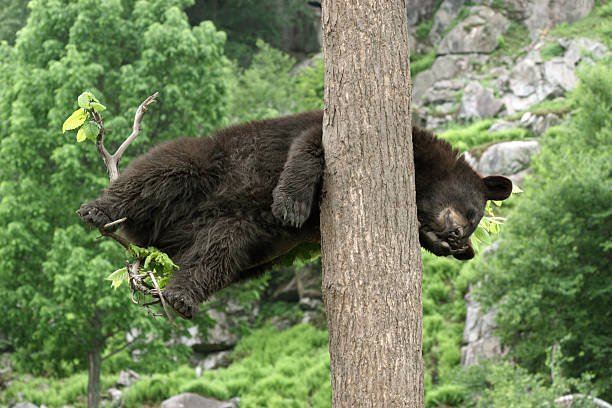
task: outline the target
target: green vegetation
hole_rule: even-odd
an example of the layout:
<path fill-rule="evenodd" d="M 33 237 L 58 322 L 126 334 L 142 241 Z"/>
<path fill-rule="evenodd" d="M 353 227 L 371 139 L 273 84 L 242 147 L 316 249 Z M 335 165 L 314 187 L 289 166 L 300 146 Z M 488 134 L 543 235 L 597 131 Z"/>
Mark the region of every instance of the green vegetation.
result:
<path fill-rule="evenodd" d="M 611 366 L 612 352 L 608 346 L 612 333 L 608 320 L 612 296 L 610 257 L 612 246 L 609 231 L 612 221 L 610 206 L 612 198 L 612 178 L 610 113 L 612 106 L 612 70 L 603 64 L 583 71 L 580 75 L 581 83 L 572 95 L 572 102 L 577 112 L 568 126 L 551 129 L 543 139 L 542 151 L 534 164 L 534 174 L 525 189 L 526 193 L 510 218 L 504 239 L 492 262 L 486 264 L 482 273 L 488 276 L 481 295 L 490 304 L 500 299 L 498 320 L 503 341 L 512 346 L 512 356 L 531 372 L 546 372 L 546 351 L 555 345 L 560 346 L 566 356 L 562 366 L 567 377 L 578 377 L 587 372 L 594 374 L 595 383 L 606 398 L 612 397 Z"/>
<path fill-rule="evenodd" d="M 447 130 L 439 135 L 450 143 L 460 151 L 465 151 L 490 143 L 508 140 L 518 140 L 534 136 L 531 132 L 522 128 L 517 128 L 509 130 L 491 133 L 487 131 L 495 121 L 494 119 L 487 119 L 478 121 L 466 127 L 458 127 Z"/>
<path fill-rule="evenodd" d="M 243 338 L 233 351 L 234 363 L 226 369 L 204 372 L 201 378 L 196 377 L 193 369 L 183 367 L 166 374 L 157 374 L 143 378 L 130 388 L 125 401 L 127 407 L 138 407 L 147 402 L 154 403 L 181 392 L 193 392 L 220 399 L 228 399 L 234 396 L 241 396 L 240 406 L 246 408 L 320 407 L 326 408 L 331 406 L 331 390 L 329 368 L 328 333 L 308 325 L 299 325 L 282 332 L 270 327 L 262 328 Z"/>
<path fill-rule="evenodd" d="M 555 57 L 564 55 L 565 49 L 557 42 L 547 43 L 541 50 L 540 53 L 543 60 L 546 61 L 551 59 Z"/>
<path fill-rule="evenodd" d="M 427 54 L 411 54 L 410 66 L 411 76 L 413 78 L 415 78 L 417 74 L 430 68 L 433 64 L 436 58 L 437 48 L 435 48 Z"/>

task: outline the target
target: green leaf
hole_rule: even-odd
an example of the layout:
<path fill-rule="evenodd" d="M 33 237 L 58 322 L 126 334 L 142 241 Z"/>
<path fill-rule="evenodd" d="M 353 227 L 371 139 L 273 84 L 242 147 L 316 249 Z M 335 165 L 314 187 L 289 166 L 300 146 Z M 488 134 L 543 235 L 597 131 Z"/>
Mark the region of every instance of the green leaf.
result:
<path fill-rule="evenodd" d="M 84 127 L 82 127 L 78 130 L 76 138 L 77 142 L 83 142 L 87 137 L 85 133 Z"/>
<path fill-rule="evenodd" d="M 84 131 L 84 134 L 86 138 L 91 140 L 94 142 L 96 142 L 97 137 L 99 133 L 100 129 L 99 125 L 95 122 L 93 121 L 86 122 L 81 129 L 85 130 Z"/>
<path fill-rule="evenodd" d="M 62 127 L 63 133 L 67 130 L 75 129 L 83 124 L 89 115 L 84 109 L 78 109 L 70 115 L 70 116 L 64 123 Z"/>
<path fill-rule="evenodd" d="M 123 282 L 123 281 L 127 281 L 129 279 L 129 275 L 126 267 L 119 269 L 110 274 L 106 279 L 112 281 L 111 285 L 113 289 L 115 289 L 119 287 Z"/>
<path fill-rule="evenodd" d="M 78 98 L 78 104 L 81 108 L 85 109 L 89 109 L 90 107 L 90 102 L 93 95 L 91 92 L 83 92 Z"/>
<path fill-rule="evenodd" d="M 78 104 L 81 108 L 86 109 L 95 109 L 92 104 L 96 103 L 104 109 L 103 105 L 99 104 L 99 101 L 91 92 L 87 91 L 78 96 Z M 98 110 L 95 111 L 99 112 Z"/>
<path fill-rule="evenodd" d="M 105 110 L 106 108 L 105 106 L 97 102 L 92 102 L 88 105 L 96 112 L 101 112 Z"/>

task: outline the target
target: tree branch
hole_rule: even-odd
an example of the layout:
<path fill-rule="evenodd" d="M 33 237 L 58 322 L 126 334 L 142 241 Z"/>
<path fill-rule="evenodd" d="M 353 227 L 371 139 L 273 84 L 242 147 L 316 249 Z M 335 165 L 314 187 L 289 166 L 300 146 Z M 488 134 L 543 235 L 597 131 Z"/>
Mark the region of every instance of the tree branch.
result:
<path fill-rule="evenodd" d="M 98 153 L 106 166 L 110 182 L 114 182 L 119 176 L 118 165 L 125 151 L 139 134 L 141 130 L 141 122 L 149 106 L 157 101 L 158 92 L 156 92 L 141 103 L 136 112 L 131 133 L 112 156 L 104 146 L 104 133 L 109 130 L 103 127 L 103 119 L 99 113 L 93 111 L 93 119 L 99 125 L 100 130 L 96 139 L 96 145 Z M 176 326 L 167 308 L 162 292 L 153 275 L 151 272 L 140 274 L 141 259 L 136 259 L 131 265 L 126 260 L 126 268 L 128 272 L 130 286 L 132 290 L 132 301 L 137 304 L 141 304 L 140 300 L 137 294 L 141 293 L 145 295 L 153 295 L 160 298 L 156 301 L 142 304 L 154 317 L 157 314 L 151 313 L 149 307 L 154 304 L 161 303 L 168 320 L 175 326 Z M 131 243 L 128 239 L 109 230 L 110 229 L 128 220 L 125 217 L 108 223 L 99 229 L 101 235 L 114 239 L 127 250 Z M 103 360 L 122 350 L 122 348 L 104 357 Z M 144 281 L 147 276 L 151 279 L 153 286 Z"/>
<path fill-rule="evenodd" d="M 107 359 L 133 345 L 130 343 L 126 343 L 126 344 L 110 352 L 105 356 L 101 358 L 101 361 L 105 361 Z"/>

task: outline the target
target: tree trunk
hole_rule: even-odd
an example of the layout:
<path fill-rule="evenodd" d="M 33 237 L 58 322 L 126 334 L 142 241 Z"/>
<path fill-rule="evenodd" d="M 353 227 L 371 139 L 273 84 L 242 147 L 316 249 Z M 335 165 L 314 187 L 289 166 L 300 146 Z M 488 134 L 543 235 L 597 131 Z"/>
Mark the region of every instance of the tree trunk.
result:
<path fill-rule="evenodd" d="M 410 115 L 410 84 L 408 39 L 404 0 L 325 0 L 322 7 L 323 39 L 325 63 L 325 106 L 323 129 L 326 168 L 321 209 L 322 256 L 324 269 L 323 290 L 330 336 L 330 346 L 333 407 L 423 407 L 422 316 L 421 286 L 422 268 L 417 227 Z"/>
<path fill-rule="evenodd" d="M 98 408 L 100 401 L 100 380 L 101 360 L 101 356 L 99 348 L 95 347 L 88 352 L 89 377 L 88 382 L 88 399 L 87 408 Z"/>

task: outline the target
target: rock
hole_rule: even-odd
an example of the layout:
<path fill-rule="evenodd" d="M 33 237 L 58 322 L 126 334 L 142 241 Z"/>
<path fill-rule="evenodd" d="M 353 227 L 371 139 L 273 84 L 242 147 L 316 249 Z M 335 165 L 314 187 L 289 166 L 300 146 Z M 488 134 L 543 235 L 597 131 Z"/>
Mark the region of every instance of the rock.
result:
<path fill-rule="evenodd" d="M 546 81 L 552 85 L 553 89 L 567 91 L 572 90 L 576 85 L 578 81 L 575 71 L 575 66 L 570 66 L 566 63 L 566 59 L 563 57 L 555 57 L 550 60 L 545 62 L 543 66 L 543 76 L 546 80 Z"/>
<path fill-rule="evenodd" d="M 510 130 L 518 127 L 518 123 L 513 121 L 499 120 L 497 122 L 493 123 L 487 131 L 490 133 L 494 133 L 504 131 Z"/>
<path fill-rule="evenodd" d="M 488 7 L 480 6 L 470 8 L 470 15 L 448 32 L 441 42 L 437 50 L 438 55 L 476 53 L 491 53 L 497 48 L 499 36 L 505 32 L 510 27 L 510 23 L 504 16 Z"/>
<path fill-rule="evenodd" d="M 183 393 L 166 400 L 161 403 L 161 408 L 238 408 L 239 398 L 234 398 L 228 401 L 220 401 L 213 399 L 203 397 L 193 393 Z"/>
<path fill-rule="evenodd" d="M 303 310 L 316 310 L 320 308 L 323 304 L 322 300 L 314 298 L 301 298 L 299 303 L 299 307 Z"/>
<path fill-rule="evenodd" d="M 20 402 L 13 405 L 13 408 L 39 408 L 39 406 L 34 404 L 30 402 Z"/>
<path fill-rule="evenodd" d="M 432 28 L 429 34 L 429 39 L 432 44 L 437 44 L 447 28 L 458 15 L 466 0 L 444 0 L 437 11 L 434 17 Z"/>
<path fill-rule="evenodd" d="M 120 387 L 127 387 L 132 383 L 140 378 L 139 374 L 134 371 L 130 369 L 127 369 L 120 372 L 116 385 Z"/>
<path fill-rule="evenodd" d="M 422 105 L 425 95 L 429 94 L 431 88 L 443 80 L 447 80 L 460 81 L 462 88 L 466 81 L 457 77 L 461 74 L 471 71 L 473 63 L 484 64 L 488 57 L 476 54 L 470 54 L 468 55 L 447 55 L 438 57 L 430 69 L 423 71 L 416 76 L 413 86 L 413 103 L 416 105 Z"/>
<path fill-rule="evenodd" d="M 269 320 L 269 324 L 276 329 L 280 331 L 283 331 L 289 329 L 293 324 L 291 320 L 291 319 L 284 317 L 278 316 L 274 316 Z"/>
<path fill-rule="evenodd" d="M 295 275 L 292 279 L 278 286 L 271 296 L 271 300 L 279 301 L 292 302 L 296 302 L 299 300 L 298 285 Z"/>
<path fill-rule="evenodd" d="M 200 377 L 202 372 L 208 370 L 214 370 L 220 368 L 229 366 L 231 362 L 231 351 L 222 351 L 220 352 L 210 353 L 203 355 L 200 353 L 193 353 L 190 357 L 190 361 L 195 367 L 194 369 L 197 377 Z"/>
<path fill-rule="evenodd" d="M 221 351 L 231 349 L 238 342 L 239 338 L 235 331 L 231 329 L 235 327 L 234 321 L 225 313 L 215 309 L 211 309 L 207 311 L 214 320 L 218 321 L 214 328 L 208 330 L 206 339 L 203 339 L 199 334 L 197 326 L 188 328 L 191 338 L 185 338 L 181 337 L 182 342 L 187 345 L 192 347 L 196 351 L 205 353 Z"/>
<path fill-rule="evenodd" d="M 107 390 L 107 391 L 111 400 L 111 404 L 115 405 L 113 406 L 118 406 L 120 403 L 122 395 L 122 391 L 116 388 L 111 388 Z"/>
<path fill-rule="evenodd" d="M 408 25 L 416 27 L 419 23 L 432 17 L 436 2 L 435 0 L 406 0 L 406 13 L 407 17 Z"/>
<path fill-rule="evenodd" d="M 516 184 L 521 185 L 525 175 L 524 171 L 529 168 L 533 154 L 539 151 L 540 147 L 538 141 L 534 140 L 516 140 L 518 141 L 501 142 L 490 146 L 482 155 L 478 164 L 478 170 L 484 176 L 495 174 L 499 174 L 507 176 Z"/>
<path fill-rule="evenodd" d="M 480 303 L 474 300 L 470 290 L 465 297 L 467 310 L 462 343 L 461 354 L 461 364 L 464 366 L 476 365 L 481 361 L 503 356 L 507 350 L 501 345 L 499 337 L 494 334 L 494 331 L 497 327 L 495 320 L 495 307 L 491 308 L 486 314 L 483 314 Z"/>
<path fill-rule="evenodd" d="M 594 0 L 529 0 L 524 6 L 524 13 L 526 16 L 524 23 L 527 28 L 531 33 L 532 38 L 535 38 L 540 30 L 553 27 L 563 22 L 571 23 L 587 16 L 594 6 Z"/>
<path fill-rule="evenodd" d="M 588 38 L 575 38 L 568 44 L 566 44 L 566 51 L 563 58 L 564 58 L 567 65 L 576 67 L 577 64 L 585 59 L 592 63 L 593 59 L 598 60 L 604 57 L 609 53 L 609 49 L 603 44 Z"/>
<path fill-rule="evenodd" d="M 297 290 L 301 304 L 302 298 L 307 298 L 322 299 L 322 294 L 321 287 L 322 279 L 321 262 L 315 262 L 306 265 L 303 267 L 296 270 L 296 274 L 295 276 L 297 284 Z"/>
<path fill-rule="evenodd" d="M 458 118 L 463 120 L 478 119 L 492 117 L 503 107 L 503 102 L 495 98 L 492 90 L 483 88 L 479 82 L 473 80 L 464 90 L 458 116 Z"/>

